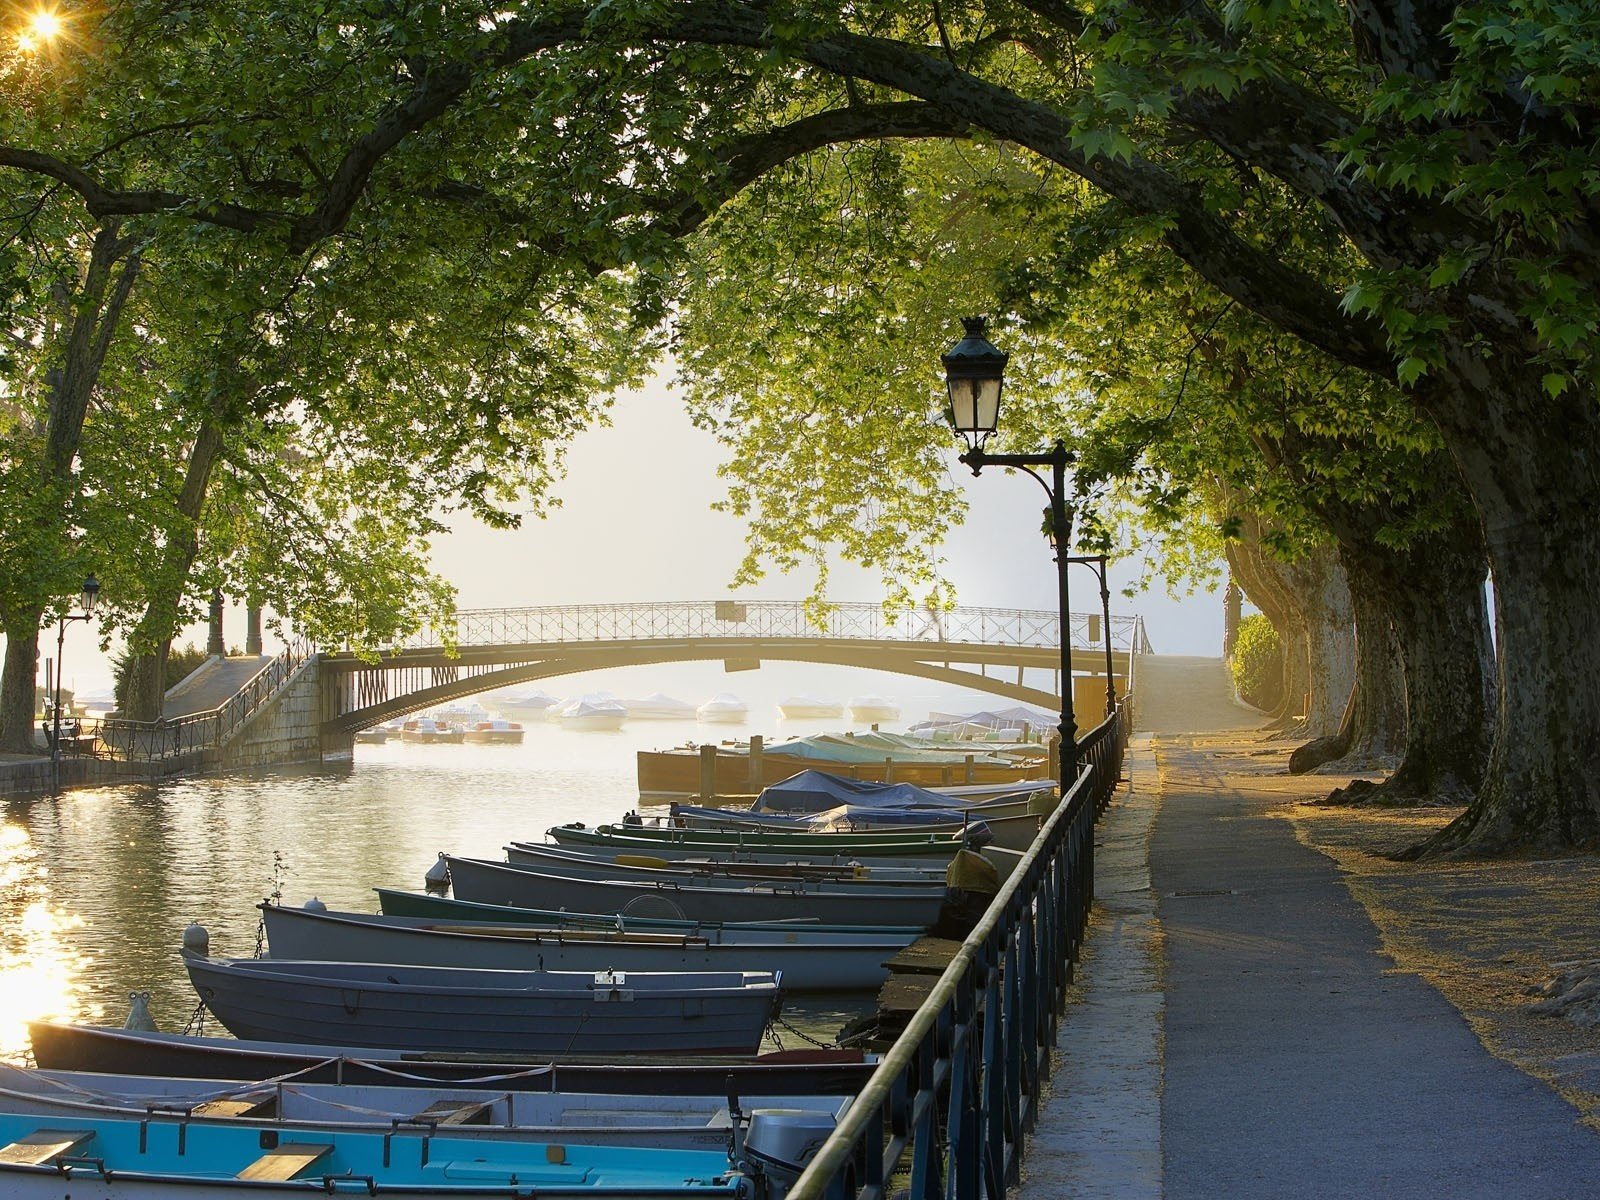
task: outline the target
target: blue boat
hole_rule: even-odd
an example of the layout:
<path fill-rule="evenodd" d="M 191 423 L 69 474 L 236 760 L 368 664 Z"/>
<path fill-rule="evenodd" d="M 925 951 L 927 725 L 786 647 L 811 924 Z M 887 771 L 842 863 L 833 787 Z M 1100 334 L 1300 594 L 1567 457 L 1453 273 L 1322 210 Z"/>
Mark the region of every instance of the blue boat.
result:
<path fill-rule="evenodd" d="M 311 1128 L 284 1134 L 201 1121 L 171 1123 L 128 1118 L 62 1119 L 52 1116 L 0 1113 L 0 1193 L 12 1200 L 58 1200 L 67 1195 L 100 1200 L 234 1200 L 243 1195 L 360 1195 L 405 1200 L 415 1197 L 595 1196 L 613 1200 L 749 1200 L 757 1194 L 758 1181 L 733 1167 L 728 1151 L 643 1148 L 468 1138 L 431 1130 L 358 1132 Z M 831 1112 L 811 1115 L 831 1125 Z"/>

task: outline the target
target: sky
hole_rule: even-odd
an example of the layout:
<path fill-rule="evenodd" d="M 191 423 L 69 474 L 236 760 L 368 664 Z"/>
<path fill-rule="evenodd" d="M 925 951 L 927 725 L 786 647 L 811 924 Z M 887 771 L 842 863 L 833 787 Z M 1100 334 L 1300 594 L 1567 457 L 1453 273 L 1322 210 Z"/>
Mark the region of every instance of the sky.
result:
<path fill-rule="evenodd" d="M 694 428 L 662 374 L 640 389 L 618 396 L 609 426 L 592 428 L 576 438 L 568 453 L 566 479 L 556 488 L 563 504 L 544 519 L 529 517 L 518 531 L 494 531 L 464 516 L 451 519 L 452 533 L 435 540 L 432 565 L 458 588 L 462 609 L 635 601 L 703 601 L 724 598 L 782 601 L 803 599 L 811 586 L 809 577 L 770 575 L 757 587 L 734 594 L 727 586 L 744 552 L 742 522 L 711 507 L 725 492 L 717 471 L 721 453 L 712 435 Z M 945 543 L 945 572 L 963 606 L 1055 609 L 1056 566 L 1038 529 L 1045 494 L 1027 476 L 992 469 L 976 479 L 957 462 L 952 438 L 951 473 L 971 504 L 967 522 Z M 1158 589 L 1129 599 L 1120 594 L 1140 573 L 1132 564 L 1112 564 L 1112 613 L 1144 615 L 1149 638 L 1158 653 L 1218 655 L 1222 636 L 1221 592 L 1201 592 L 1176 601 Z M 65 684 L 86 693 L 110 688 L 111 666 L 80 621 L 67 628 Z M 877 602 L 883 594 L 875 574 L 841 564 L 830 580 L 830 599 Z M 1091 569 L 1078 567 L 1071 579 L 1074 612 L 1098 609 L 1098 584 Z M 243 643 L 244 611 L 234 607 L 225 614 L 225 639 L 231 647 Z M 176 640 L 205 645 L 204 624 L 192 627 Z M 41 656 L 54 658 L 56 630 L 41 637 Z"/>

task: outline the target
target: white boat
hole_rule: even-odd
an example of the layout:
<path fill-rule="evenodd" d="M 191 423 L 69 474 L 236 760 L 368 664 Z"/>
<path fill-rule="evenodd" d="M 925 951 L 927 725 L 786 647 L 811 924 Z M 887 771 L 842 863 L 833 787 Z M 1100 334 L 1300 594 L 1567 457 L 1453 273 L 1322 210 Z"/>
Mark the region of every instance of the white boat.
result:
<path fill-rule="evenodd" d="M 747 719 L 749 708 L 747 703 L 731 693 L 720 692 L 694 710 L 698 721 L 709 723 L 742 723 Z"/>
<path fill-rule="evenodd" d="M 897 704 L 881 696 L 869 694 L 851 698 L 848 703 L 848 709 L 850 720 L 855 723 L 872 723 L 891 722 L 899 720 L 901 710 Z"/>
<path fill-rule="evenodd" d="M 358 744 L 383 744 L 387 741 L 389 734 L 388 728 L 379 726 L 357 731 L 353 736 L 353 741 Z"/>
<path fill-rule="evenodd" d="M 590 693 L 570 699 L 554 710 L 554 717 L 564 728 L 594 731 L 618 731 L 628 714 L 626 707 L 610 696 L 600 693 Z"/>
<path fill-rule="evenodd" d="M 694 719 L 696 712 L 695 706 L 687 702 L 657 692 L 645 697 L 623 701 L 629 717 L 641 719 L 665 719 L 688 720 Z"/>
<path fill-rule="evenodd" d="M 778 702 L 777 707 L 780 718 L 787 720 L 802 719 L 837 718 L 843 715 L 843 705 L 839 702 L 820 699 L 809 695 L 803 694 L 784 698 Z"/>
<path fill-rule="evenodd" d="M 552 711 L 562 703 L 561 699 L 541 689 L 534 689 L 530 691 L 511 692 L 493 696 L 492 699 L 500 711 L 518 716 L 543 718 L 551 715 Z"/>

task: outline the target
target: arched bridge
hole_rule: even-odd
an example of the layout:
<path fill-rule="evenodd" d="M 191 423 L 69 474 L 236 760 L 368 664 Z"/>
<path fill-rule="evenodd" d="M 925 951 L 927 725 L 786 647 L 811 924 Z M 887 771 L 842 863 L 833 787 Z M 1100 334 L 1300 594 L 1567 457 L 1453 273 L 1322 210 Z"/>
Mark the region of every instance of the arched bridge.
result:
<path fill-rule="evenodd" d="M 875 669 L 939 681 L 1045 706 L 1058 704 L 1060 635 L 1057 613 L 1033 610 L 965 608 L 887 612 L 880 605 L 713 601 L 709 602 L 594 605 L 460 611 L 453 629 L 426 632 L 369 663 L 350 653 L 324 653 L 321 658 L 323 732 L 343 735 L 391 718 L 507 685 L 603 669 L 671 662 L 722 659 L 729 671 L 754 669 L 766 661 L 791 661 Z M 1126 678 L 1130 656 L 1150 652 L 1141 617 L 1111 616 L 1109 625 L 1098 613 L 1070 615 L 1073 669 L 1104 674 L 1109 636 L 1113 671 Z M 1026 685 L 1024 672 L 1048 671 L 1052 690 Z"/>

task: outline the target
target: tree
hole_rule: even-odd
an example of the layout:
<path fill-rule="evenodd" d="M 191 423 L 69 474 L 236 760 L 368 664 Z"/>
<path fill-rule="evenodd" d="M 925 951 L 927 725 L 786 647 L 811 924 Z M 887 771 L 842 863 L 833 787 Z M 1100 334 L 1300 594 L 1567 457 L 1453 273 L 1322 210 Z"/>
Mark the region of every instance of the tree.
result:
<path fill-rule="evenodd" d="M 274 231 L 292 251 L 321 243 L 401 194 L 465 188 L 552 206 L 579 235 L 562 252 L 607 269 L 632 261 L 646 280 L 672 264 L 684 206 L 713 209 L 742 184 L 830 141 L 961 134 L 1008 143 L 1065 176 L 1141 215 L 1156 241 L 1233 302 L 1351 368 L 1397 382 L 1439 429 L 1483 523 L 1499 601 L 1501 718 L 1484 785 L 1472 808 L 1435 848 L 1586 845 L 1600 836 L 1600 691 L 1584 632 L 1594 625 L 1600 534 L 1585 514 L 1600 500 L 1600 428 L 1591 363 L 1596 321 L 1592 110 L 1600 15 L 1534 0 L 1497 4 L 1235 4 L 1220 15 L 1205 5 L 1123 2 L 1085 11 L 1049 0 L 969 5 L 955 12 L 875 4 L 823 11 L 721 2 L 664 5 L 643 1 L 583 8 L 533 6 L 493 14 L 416 5 L 373 18 L 353 6 L 268 20 L 250 4 L 209 25 L 186 10 L 136 20 L 117 9 L 105 35 L 171 60 L 179 83 L 149 104 L 138 186 L 34 146 L 0 147 L 0 163 L 46 171 L 105 215 L 162 209 L 237 230 Z M 162 153 L 201 129 L 192 96 L 222 75 L 241 80 L 230 132 L 183 154 Z M 1290 244 L 1259 236 L 1281 221 L 1304 231 Z M 338 105 L 314 107 L 329 77 L 341 81 Z M 1307 263 L 1298 254 L 1309 242 L 1342 251 Z M 312 110 L 297 140 L 281 122 Z M 641 312 L 666 311 L 646 287 Z"/>

